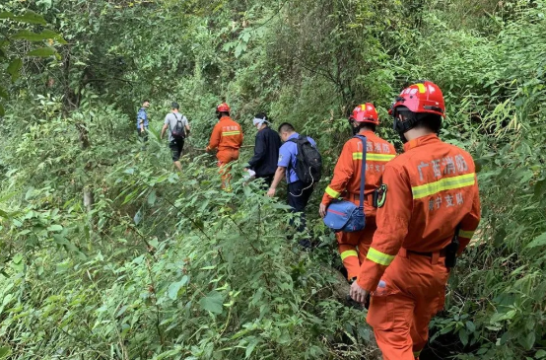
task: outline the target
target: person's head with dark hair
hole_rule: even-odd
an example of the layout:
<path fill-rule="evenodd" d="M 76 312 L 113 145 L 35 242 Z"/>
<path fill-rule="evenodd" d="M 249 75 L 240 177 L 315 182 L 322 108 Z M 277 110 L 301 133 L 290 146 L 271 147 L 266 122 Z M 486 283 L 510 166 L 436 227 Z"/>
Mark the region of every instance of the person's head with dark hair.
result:
<path fill-rule="evenodd" d="M 253 120 L 253 124 L 257 129 L 259 131 L 267 127 L 268 127 L 271 122 L 266 113 L 259 113 L 255 115 Z"/>
<path fill-rule="evenodd" d="M 394 117 L 394 122 L 393 127 L 399 134 L 402 141 L 407 142 L 419 137 L 431 134 L 439 134 L 442 123 L 442 117 L 445 116 L 445 105 L 443 95 L 440 88 L 435 84 L 429 81 L 421 81 L 404 89 L 398 97 L 388 113 Z"/>
<path fill-rule="evenodd" d="M 145 109 L 149 107 L 150 105 L 150 103 L 148 99 L 144 99 L 142 103 L 142 108 L 146 108 Z"/>
<path fill-rule="evenodd" d="M 288 141 L 288 139 L 291 135 L 295 133 L 295 128 L 289 123 L 285 122 L 280 125 L 278 129 L 279 134 L 284 142 Z"/>
<path fill-rule="evenodd" d="M 441 129 L 442 122 L 442 118 L 440 115 L 428 113 L 417 113 L 413 112 L 406 107 L 399 107 L 397 110 L 398 115 L 402 121 L 414 124 L 412 128 L 415 129 L 427 130 L 433 133 L 439 133 Z"/>
<path fill-rule="evenodd" d="M 171 107 L 172 111 L 176 113 L 177 112 L 178 112 L 180 107 L 178 103 L 176 102 L 172 102 Z"/>

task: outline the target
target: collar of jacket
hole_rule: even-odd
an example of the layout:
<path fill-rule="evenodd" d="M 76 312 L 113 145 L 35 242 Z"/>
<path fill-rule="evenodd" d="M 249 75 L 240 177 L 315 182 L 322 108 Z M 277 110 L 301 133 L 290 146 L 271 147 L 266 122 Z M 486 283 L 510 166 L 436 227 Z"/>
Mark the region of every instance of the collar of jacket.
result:
<path fill-rule="evenodd" d="M 232 119 L 228 116 L 224 116 L 222 117 L 221 117 L 219 121 L 227 120 L 231 120 Z"/>
<path fill-rule="evenodd" d="M 412 140 L 404 144 L 404 151 L 406 152 L 417 147 L 418 147 L 422 146 L 441 141 L 436 134 L 428 134 L 430 135 L 425 135 Z"/>
<path fill-rule="evenodd" d="M 357 134 L 357 135 L 361 135 L 366 136 L 376 134 L 373 131 L 369 130 L 364 130 L 366 131 L 362 131 Z"/>

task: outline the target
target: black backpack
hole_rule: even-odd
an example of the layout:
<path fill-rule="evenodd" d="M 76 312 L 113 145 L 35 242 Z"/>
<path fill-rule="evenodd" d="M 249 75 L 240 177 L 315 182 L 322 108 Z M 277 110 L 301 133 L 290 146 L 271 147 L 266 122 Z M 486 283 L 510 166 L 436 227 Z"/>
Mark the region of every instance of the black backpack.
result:
<path fill-rule="evenodd" d="M 177 122 L 173 129 L 171 129 L 171 133 L 174 139 L 185 139 L 186 136 L 185 131 L 185 127 L 182 121 L 183 117 L 178 118 L 176 114 L 172 113 L 175 117 L 177 121 Z"/>
<path fill-rule="evenodd" d="M 317 183 L 320 181 L 322 173 L 322 159 L 318 149 L 312 146 L 307 137 L 301 135 L 296 139 L 289 140 L 297 144 L 298 152 L 296 159 L 296 167 L 294 169 L 299 180 L 306 185 Z"/>

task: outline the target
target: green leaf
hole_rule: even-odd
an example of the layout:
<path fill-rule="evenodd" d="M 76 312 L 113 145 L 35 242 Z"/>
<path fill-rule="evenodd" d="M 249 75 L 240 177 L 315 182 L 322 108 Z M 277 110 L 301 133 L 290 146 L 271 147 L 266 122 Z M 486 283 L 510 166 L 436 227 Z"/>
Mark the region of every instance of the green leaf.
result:
<path fill-rule="evenodd" d="M 520 342 L 523 347 L 527 350 L 531 350 L 532 349 L 536 339 L 536 336 L 534 331 L 533 331 L 529 333 L 524 338 L 520 338 Z"/>
<path fill-rule="evenodd" d="M 546 351 L 541 349 L 542 350 L 538 350 L 535 355 L 535 359 L 541 359 L 546 358 Z"/>
<path fill-rule="evenodd" d="M 62 231 L 63 229 L 63 227 L 61 225 L 55 224 L 50 226 L 46 229 L 49 231 Z"/>
<path fill-rule="evenodd" d="M 44 30 L 40 33 L 36 33 L 28 30 L 22 30 L 18 32 L 13 36 L 13 39 L 21 39 L 30 41 L 34 42 L 37 41 L 41 41 L 49 39 L 55 39 L 59 36 L 56 32 L 49 30 Z"/>
<path fill-rule="evenodd" d="M 9 97 L 9 96 L 6 90 L 1 85 L 0 88 L 0 97 L 5 98 L 3 99 L 8 99 Z"/>
<path fill-rule="evenodd" d="M 181 288 L 186 285 L 189 279 L 188 276 L 184 276 L 180 281 L 172 283 L 169 287 L 168 290 L 168 295 L 171 300 L 176 300 L 178 296 L 178 293 Z"/>
<path fill-rule="evenodd" d="M 157 198 L 155 190 L 154 190 L 149 194 L 148 199 L 148 203 L 151 207 L 152 206 L 155 204 Z"/>
<path fill-rule="evenodd" d="M 223 311 L 223 301 L 224 299 L 222 295 L 216 291 L 211 291 L 207 296 L 201 299 L 199 303 L 202 309 L 217 314 L 221 314 Z"/>
<path fill-rule="evenodd" d="M 474 323 L 471 321 L 467 321 L 466 324 L 466 328 L 471 332 L 475 332 L 476 329 Z"/>
<path fill-rule="evenodd" d="M 8 74 L 10 74 L 12 82 L 14 82 L 19 76 L 20 69 L 22 68 L 23 64 L 23 63 L 22 59 L 14 59 L 9 65 L 7 69 Z"/>
<path fill-rule="evenodd" d="M 12 352 L 10 348 L 8 347 L 0 347 L 0 359 L 3 359 L 8 357 Z"/>
<path fill-rule="evenodd" d="M 546 245 L 546 232 L 533 239 L 534 240 L 529 243 L 526 248 L 533 248 Z"/>
<path fill-rule="evenodd" d="M 5 12 L 0 12 L 0 19 L 11 19 L 15 17 L 13 14 L 14 13 L 3 11 Z"/>
<path fill-rule="evenodd" d="M 56 50 L 54 48 L 48 47 L 41 47 L 43 48 L 38 48 L 31 51 L 26 54 L 27 56 L 42 57 L 48 57 L 57 54 Z"/>
<path fill-rule="evenodd" d="M 461 341 L 464 346 L 468 345 L 469 338 L 468 334 L 465 330 L 461 330 L 459 333 L 459 337 Z"/>
<path fill-rule="evenodd" d="M 11 17 L 14 21 L 31 24 L 47 25 L 47 23 L 43 17 L 39 14 L 29 10 L 24 14 L 19 16 Z"/>
<path fill-rule="evenodd" d="M 251 355 L 253 351 L 259 342 L 259 339 L 254 338 L 252 342 L 247 346 L 245 354 L 245 358 L 249 358 Z"/>
<path fill-rule="evenodd" d="M 125 313 L 128 308 L 128 306 L 126 305 L 119 309 L 119 310 L 115 316 L 117 318 L 121 316 Z"/>
<path fill-rule="evenodd" d="M 0 117 L 3 117 L 5 114 L 5 110 L 2 104 L 0 104 Z"/>

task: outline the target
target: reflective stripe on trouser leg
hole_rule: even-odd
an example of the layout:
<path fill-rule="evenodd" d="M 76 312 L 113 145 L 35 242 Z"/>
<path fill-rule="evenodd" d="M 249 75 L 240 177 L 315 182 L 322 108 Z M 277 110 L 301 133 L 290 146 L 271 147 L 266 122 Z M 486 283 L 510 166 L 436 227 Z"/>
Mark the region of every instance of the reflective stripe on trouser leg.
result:
<path fill-rule="evenodd" d="M 358 276 L 360 268 L 360 262 L 358 257 L 358 253 L 356 249 L 356 246 L 347 244 L 339 244 L 338 248 L 343 264 L 347 271 L 347 277 L 349 280 L 354 277 Z"/>
<path fill-rule="evenodd" d="M 445 266 L 445 258 L 441 257 L 432 263 L 430 258 L 425 256 L 413 256 L 409 258 L 401 256 L 397 256 L 386 270 L 382 278 L 386 284 L 386 288 L 378 288 L 372 297 L 367 322 L 373 327 L 376 338 L 385 360 L 414 360 L 414 353 L 424 348 L 428 339 L 428 327 L 431 319 L 443 305 L 445 287 L 449 274 Z M 411 275 L 416 273 L 420 274 L 419 278 Z"/>
<path fill-rule="evenodd" d="M 220 169 L 219 171 L 221 175 L 222 181 L 222 189 L 227 191 L 231 191 L 231 177 L 232 179 L 231 171 L 231 167 L 230 163 L 238 159 L 239 155 L 239 150 L 222 150 L 217 153 L 218 165 Z"/>

